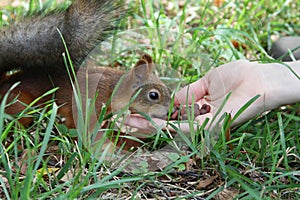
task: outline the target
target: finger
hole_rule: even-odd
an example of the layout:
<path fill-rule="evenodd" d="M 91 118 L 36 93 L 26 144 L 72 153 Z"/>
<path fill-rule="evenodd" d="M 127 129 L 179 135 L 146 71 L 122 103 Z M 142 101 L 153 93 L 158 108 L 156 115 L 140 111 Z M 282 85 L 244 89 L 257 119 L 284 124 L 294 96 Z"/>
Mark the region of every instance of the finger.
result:
<path fill-rule="evenodd" d="M 188 134 L 192 132 L 190 131 L 195 131 L 205 123 L 206 123 L 204 129 L 208 129 L 210 124 L 211 123 L 209 123 L 213 115 L 211 114 L 213 113 L 209 113 L 197 117 L 192 125 L 192 127 L 190 122 L 178 121 L 170 121 L 167 126 L 166 128 L 171 132 L 176 132 L 180 131 L 186 134 Z M 208 122 L 205 121 L 209 120 L 208 121 Z"/>
<path fill-rule="evenodd" d="M 210 126 L 210 122 L 213 116 L 212 113 L 208 113 L 206 114 L 197 116 L 194 121 L 193 126 L 192 128 L 189 124 L 188 126 L 188 124 L 181 126 L 181 130 L 185 133 L 190 133 L 191 131 L 195 131 L 201 127 L 204 126 L 203 128 L 207 130 L 208 130 L 209 126 Z"/>
<path fill-rule="evenodd" d="M 205 123 L 206 123 L 207 119 L 208 120 L 208 124 L 207 122 L 205 129 L 207 129 L 210 124 L 211 120 L 213 117 L 213 113 L 209 112 L 211 113 L 208 113 L 203 115 L 199 115 L 195 118 L 195 122 L 196 121 L 201 125 Z"/>
<path fill-rule="evenodd" d="M 208 94 L 208 85 L 206 80 L 207 79 L 203 77 L 197 81 L 183 88 L 175 94 L 174 103 L 175 105 L 186 104 L 191 104 L 194 98 L 195 103 L 197 101 L 198 101 Z"/>
<path fill-rule="evenodd" d="M 189 133 L 193 130 L 197 130 L 207 120 L 209 120 L 207 124 L 206 124 L 204 128 L 207 129 L 209 128 L 211 119 L 212 119 L 213 115 L 212 113 L 209 113 L 195 117 L 195 123 L 193 123 L 193 127 L 192 128 L 189 122 L 173 122 L 171 120 L 167 126 L 167 121 L 161 119 L 155 118 L 152 119 L 152 123 L 143 117 L 139 115 L 128 115 L 125 120 L 125 125 L 144 130 L 153 130 L 158 128 L 161 129 L 167 129 L 172 132 L 178 132 L 178 130 L 180 130 L 184 133 Z"/>
<path fill-rule="evenodd" d="M 158 127 L 162 127 L 165 126 L 166 122 L 165 120 L 154 118 L 151 120 L 154 122 L 151 122 L 142 116 L 140 115 L 131 114 L 131 115 L 126 116 L 126 118 L 124 124 L 124 125 L 134 127 L 132 128 L 136 128 L 146 130 L 152 130 Z"/>

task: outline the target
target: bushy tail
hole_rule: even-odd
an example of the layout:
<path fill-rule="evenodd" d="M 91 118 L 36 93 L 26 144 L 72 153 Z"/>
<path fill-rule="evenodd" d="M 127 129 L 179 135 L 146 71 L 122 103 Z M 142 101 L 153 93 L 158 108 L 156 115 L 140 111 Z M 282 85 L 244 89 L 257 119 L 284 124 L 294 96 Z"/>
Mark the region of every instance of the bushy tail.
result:
<path fill-rule="evenodd" d="M 57 68 L 65 67 L 63 60 L 62 54 L 65 50 L 62 40 L 57 29 L 59 29 L 65 40 L 72 60 L 78 67 L 90 51 L 112 31 L 116 27 L 118 19 L 125 13 L 120 0 L 75 0 L 66 10 L 52 13 L 42 16 L 29 17 L 12 24 L 8 27 L 0 31 L 0 73 L 14 69 L 20 69 L 24 70 L 36 68 L 36 70 L 54 70 Z"/>

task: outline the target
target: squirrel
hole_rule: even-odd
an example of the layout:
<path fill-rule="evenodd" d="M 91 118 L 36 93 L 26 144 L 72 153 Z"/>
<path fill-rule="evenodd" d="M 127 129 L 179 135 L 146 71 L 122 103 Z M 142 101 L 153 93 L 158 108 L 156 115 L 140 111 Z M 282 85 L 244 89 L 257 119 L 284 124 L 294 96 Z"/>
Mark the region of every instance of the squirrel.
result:
<path fill-rule="evenodd" d="M 0 35 L 0 101 L 14 83 L 19 82 L 21 83 L 10 92 L 8 100 L 19 99 L 14 103 L 9 105 L 5 108 L 5 112 L 11 115 L 19 114 L 26 106 L 49 90 L 58 87 L 54 97 L 55 102 L 60 106 L 58 114 L 64 118 L 65 125 L 69 128 L 76 128 L 75 120 L 72 111 L 72 99 L 73 91 L 70 79 L 61 53 L 66 51 L 60 35 L 58 31 L 59 30 L 66 43 L 71 59 L 74 64 L 78 79 L 86 73 L 81 74 L 80 67 L 92 49 L 107 37 L 111 35 L 112 30 L 117 28 L 116 22 L 123 16 L 126 11 L 120 4 L 120 0 L 74 0 L 68 8 L 62 11 L 51 13 L 41 16 L 36 16 L 25 18 L 6 27 L 2 28 Z M 103 104 L 107 103 L 113 92 L 119 80 L 123 77 L 120 87 L 108 108 L 107 113 L 116 111 L 127 105 L 132 97 L 139 91 L 139 93 L 130 105 L 129 110 L 133 113 L 141 112 L 147 114 L 152 117 L 156 117 L 165 119 L 167 117 L 171 100 L 170 93 L 168 89 L 159 78 L 152 73 L 153 62 L 150 56 L 144 55 L 135 65 L 132 69 L 126 72 L 107 67 L 88 66 L 88 76 L 96 78 L 97 82 L 96 91 L 98 95 L 95 103 L 96 111 L 100 112 Z M 34 120 L 29 117 L 23 117 L 18 121 L 26 127 Z M 52 96 L 46 96 L 34 105 L 41 107 L 46 102 L 52 99 Z"/>

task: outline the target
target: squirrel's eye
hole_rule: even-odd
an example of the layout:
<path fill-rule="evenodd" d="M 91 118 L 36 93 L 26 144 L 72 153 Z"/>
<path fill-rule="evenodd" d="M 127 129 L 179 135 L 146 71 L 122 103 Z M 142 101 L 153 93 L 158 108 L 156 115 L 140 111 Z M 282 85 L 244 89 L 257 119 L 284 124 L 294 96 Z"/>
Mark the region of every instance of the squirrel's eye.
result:
<path fill-rule="evenodd" d="M 149 99 L 152 100 L 158 100 L 160 96 L 158 91 L 153 89 L 154 90 L 150 90 L 148 94 Z"/>

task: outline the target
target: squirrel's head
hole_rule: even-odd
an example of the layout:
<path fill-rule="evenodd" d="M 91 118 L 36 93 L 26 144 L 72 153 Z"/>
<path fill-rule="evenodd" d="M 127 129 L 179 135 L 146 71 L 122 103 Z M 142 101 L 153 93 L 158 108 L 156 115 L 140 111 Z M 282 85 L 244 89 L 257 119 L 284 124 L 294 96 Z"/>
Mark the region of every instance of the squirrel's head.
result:
<path fill-rule="evenodd" d="M 163 82 L 152 72 L 153 63 L 151 57 L 148 55 L 144 55 L 135 65 L 130 71 L 125 74 L 113 100 L 113 110 L 119 109 L 125 106 L 131 101 L 129 105 L 129 109 L 132 113 L 136 113 L 140 112 L 156 118 L 166 119 L 167 117 L 171 100 L 170 92 Z M 119 100 L 119 102 L 115 102 Z"/>

